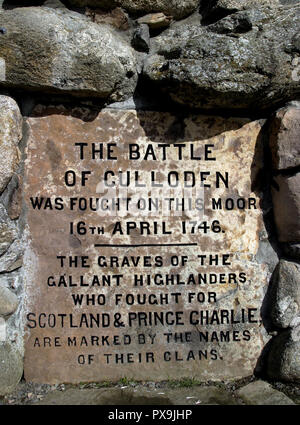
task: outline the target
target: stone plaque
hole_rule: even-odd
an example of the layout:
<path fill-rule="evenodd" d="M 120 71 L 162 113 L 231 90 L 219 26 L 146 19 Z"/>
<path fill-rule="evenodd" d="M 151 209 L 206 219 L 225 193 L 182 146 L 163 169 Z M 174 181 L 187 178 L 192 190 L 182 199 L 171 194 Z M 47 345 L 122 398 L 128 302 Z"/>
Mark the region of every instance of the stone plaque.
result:
<path fill-rule="evenodd" d="M 125 377 L 140 380 L 161 380 L 193 377 L 201 380 L 239 378 L 251 375 L 265 343 L 265 337 L 260 311 L 269 275 L 267 267 L 256 259 L 259 246 L 259 235 L 265 233 L 259 194 L 256 189 L 262 164 L 257 142 L 261 129 L 261 122 L 244 119 L 201 116 L 178 117 L 169 113 L 105 110 L 92 120 L 57 114 L 28 118 L 29 134 L 25 167 L 25 199 L 27 214 L 25 269 L 26 286 L 25 377 L 28 381 L 52 383 L 67 382 L 71 383 L 116 380 Z"/>

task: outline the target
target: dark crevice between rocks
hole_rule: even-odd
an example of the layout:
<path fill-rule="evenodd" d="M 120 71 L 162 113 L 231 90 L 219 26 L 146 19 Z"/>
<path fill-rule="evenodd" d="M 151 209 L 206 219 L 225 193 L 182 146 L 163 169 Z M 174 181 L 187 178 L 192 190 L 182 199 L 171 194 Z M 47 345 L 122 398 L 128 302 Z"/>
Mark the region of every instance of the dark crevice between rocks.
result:
<path fill-rule="evenodd" d="M 271 192 L 272 170 L 271 153 L 268 142 L 269 126 L 269 121 L 267 120 L 262 127 L 262 128 L 258 137 L 253 160 L 252 165 L 252 171 L 261 154 L 262 155 L 263 167 L 258 173 L 251 172 L 251 190 L 260 196 L 260 208 L 263 213 L 263 218 L 266 231 L 268 235 L 268 240 L 274 250 L 279 257 L 282 252 L 278 242 L 277 233 L 274 217 L 273 210 L 272 196 Z"/>
<path fill-rule="evenodd" d="M 60 0 L 68 9 L 81 13 L 85 13 L 85 11 L 86 7 L 90 8 L 91 9 L 100 9 L 104 11 L 109 11 L 117 7 L 118 7 L 118 5 L 116 1 L 112 0 L 108 0 L 104 1 L 104 0 L 101 2 L 101 9 L 98 5 L 98 7 L 89 6 L 84 7 L 74 6 L 70 1 L 66 0 Z"/>
<path fill-rule="evenodd" d="M 46 0 L 22 0 L 24 1 L 18 0 L 4 0 L 2 7 L 5 10 L 11 10 L 15 8 L 26 7 L 38 7 L 43 6 Z M 61 3 L 66 6 L 66 8 L 70 9 L 70 10 L 81 14 L 85 14 L 87 8 L 83 7 L 75 7 L 70 5 L 68 1 L 61 0 Z"/>
<path fill-rule="evenodd" d="M 4 0 L 2 7 L 7 10 L 16 8 L 21 7 L 40 6 L 42 6 L 45 1 L 46 0 L 35 0 L 37 1 L 31 0 L 25 0 L 21 1 L 13 0 Z"/>
<path fill-rule="evenodd" d="M 138 81 L 135 92 L 133 96 L 137 109 L 146 109 L 150 104 L 153 110 L 162 111 L 186 111 L 186 113 L 194 114 L 197 113 L 207 115 L 218 115 L 224 117 L 246 117 L 254 120 L 268 117 L 275 113 L 277 110 L 286 105 L 287 102 L 291 101 L 294 97 L 288 97 L 276 100 L 269 105 L 264 107 L 259 107 L 257 103 L 249 100 L 249 104 L 244 107 L 235 108 L 225 107 L 194 107 L 174 101 L 169 93 L 168 88 L 173 88 L 173 82 L 168 80 L 167 78 L 160 83 L 151 81 L 148 77 L 141 72 L 139 75 Z M 205 94 L 204 90 L 200 93 L 198 88 L 196 86 L 194 91 L 190 86 L 185 89 L 194 93 L 198 91 L 200 96 L 204 99 L 213 95 L 210 93 Z M 176 59 L 178 57 L 179 51 L 175 51 L 174 54 Z M 215 93 L 214 96 L 219 97 L 224 94 Z M 166 62 L 165 66 L 167 67 L 169 58 L 166 57 Z M 224 95 L 224 104 L 226 103 L 225 94 Z M 231 96 L 227 92 L 226 97 Z M 178 88 L 184 89 L 180 85 Z"/>
<path fill-rule="evenodd" d="M 85 122 L 91 122 L 95 120 L 101 110 L 96 107 L 86 106 L 81 106 L 69 104 L 56 103 L 54 102 L 48 103 L 42 102 L 38 102 L 32 111 L 25 116 L 30 117 L 41 117 L 55 114 L 56 115 L 60 115 L 71 116 L 80 119 Z"/>
<path fill-rule="evenodd" d="M 13 89 L 0 91 L 0 95 L 10 96 L 16 101 L 20 109 L 22 115 L 25 117 L 31 116 L 36 106 L 41 104 L 42 105 L 48 106 L 48 114 L 58 113 L 58 107 L 62 108 L 60 114 L 67 115 L 73 114 L 70 112 L 73 111 L 75 117 L 79 117 L 86 121 L 93 121 L 99 113 L 106 105 L 103 99 L 93 98 L 86 98 L 78 99 L 69 95 L 54 95 L 29 91 L 27 92 L 23 92 L 18 89 Z M 36 111 L 34 116 L 40 116 Z M 84 110 L 85 114 L 82 114 L 82 110 Z M 81 117 L 84 115 L 84 118 Z"/>
<path fill-rule="evenodd" d="M 267 362 L 271 347 L 272 339 L 264 346 L 264 347 L 258 359 L 254 369 L 254 375 L 256 378 L 268 381 L 267 370 Z"/>
<path fill-rule="evenodd" d="M 19 189 L 20 185 L 19 174 L 15 173 L 0 196 L 0 201 L 5 208 L 11 220 L 15 220 L 15 218 L 12 218 L 10 214 L 9 213 L 10 206 L 13 199 L 13 195 L 15 191 Z"/>
<path fill-rule="evenodd" d="M 24 176 L 25 172 L 25 160 L 27 159 L 26 152 L 26 148 L 29 136 L 29 126 L 23 118 L 22 138 L 19 144 L 19 148 L 21 152 L 21 159 L 18 171 L 18 173 Z M 23 189 L 21 192 L 22 196 L 21 203 L 21 209 L 19 219 L 19 227 L 22 235 L 24 231 L 27 224 L 27 209 L 25 199 L 25 194 Z M 21 183 L 24 184 L 24 178 Z"/>
<path fill-rule="evenodd" d="M 206 26 L 207 25 L 213 24 L 227 16 L 228 16 L 238 11 L 236 8 L 228 9 L 218 8 L 216 7 L 218 2 L 218 0 L 202 0 L 200 3 L 200 7 L 199 11 L 202 16 L 202 22 L 201 20 L 202 25 Z"/>
<path fill-rule="evenodd" d="M 127 109 L 146 110 L 161 112 L 169 112 L 190 114 L 217 115 L 225 118 L 230 117 L 243 117 L 255 120 L 268 117 L 275 113 L 279 109 L 285 106 L 288 101 L 292 101 L 293 98 L 279 100 L 268 107 L 260 108 L 256 105 L 235 109 L 222 107 L 216 108 L 197 108 L 175 102 L 165 90 L 169 82 L 165 81 L 163 85 L 152 82 L 141 72 L 138 76 L 137 85 L 132 97 L 133 107 Z M 64 93 L 57 89 L 49 88 L 7 87 L 0 87 L 0 95 L 4 95 L 12 97 L 20 106 L 22 114 L 26 116 L 30 114 L 30 112 L 36 104 L 53 105 L 65 105 L 68 109 L 81 108 L 88 108 L 94 112 L 94 118 L 103 108 L 108 107 L 119 108 L 114 106 L 115 103 L 126 105 L 126 101 L 112 102 L 107 99 L 96 97 L 92 94 L 87 92 L 73 93 L 72 92 Z M 126 109 L 127 106 L 120 106 L 120 109 Z"/>
<path fill-rule="evenodd" d="M 22 98 L 32 98 L 34 102 L 38 101 L 45 100 L 46 103 L 50 103 L 51 101 L 63 103 L 71 103 L 79 105 L 87 103 L 100 105 L 101 108 L 105 106 L 110 103 L 108 99 L 110 95 L 107 95 L 107 98 L 100 97 L 96 95 L 91 91 L 79 90 L 71 92 L 65 92 L 59 88 L 55 88 L 47 86 L 43 87 L 11 86 L 2 87 L 0 82 L 0 95 L 4 95 L 9 96 L 15 99 L 20 105 L 23 101 Z"/>
<path fill-rule="evenodd" d="M 279 170 L 274 170 L 273 173 L 274 176 L 279 176 L 291 177 L 295 175 L 300 172 L 300 165 L 298 166 L 292 167 L 287 169 Z"/>
<path fill-rule="evenodd" d="M 71 11 L 79 13 L 85 15 L 87 7 L 83 7 L 75 6 L 71 4 L 66 0 L 60 0 L 64 5 L 65 7 Z M 111 9 L 103 7 L 102 9 L 106 11 Z"/>
<path fill-rule="evenodd" d="M 271 315 L 275 293 L 274 288 L 276 284 L 278 277 L 278 267 L 276 267 L 272 274 L 268 288 L 262 304 L 261 311 L 261 315 L 263 324 L 265 328 L 269 335 L 274 336 L 276 336 L 280 330 L 281 329 L 276 326 L 275 326 L 272 320 Z"/>
<path fill-rule="evenodd" d="M 260 206 L 263 212 L 264 225 L 268 235 L 268 241 L 277 255 L 279 260 L 282 257 L 283 253 L 282 247 L 278 240 L 276 224 L 275 223 L 271 190 L 272 176 L 273 175 L 271 151 L 269 145 L 269 136 L 270 120 L 267 120 L 262 129 L 258 139 L 262 145 L 263 149 L 263 168 L 260 174 L 256 176 L 256 179 L 252 181 L 252 190 L 258 193 L 262 193 L 262 196 Z M 276 268 L 274 266 L 267 291 L 264 297 L 260 311 L 263 325 L 267 333 L 271 336 L 275 335 L 276 336 L 279 330 L 273 325 L 271 317 L 272 299 L 272 289 L 276 275 Z M 269 354 L 273 339 L 273 337 L 264 347 L 257 361 L 254 371 L 254 375 L 259 378 L 264 380 L 268 380 L 267 371 L 267 363 Z M 257 149 L 259 149 L 259 144 L 257 144 Z"/>

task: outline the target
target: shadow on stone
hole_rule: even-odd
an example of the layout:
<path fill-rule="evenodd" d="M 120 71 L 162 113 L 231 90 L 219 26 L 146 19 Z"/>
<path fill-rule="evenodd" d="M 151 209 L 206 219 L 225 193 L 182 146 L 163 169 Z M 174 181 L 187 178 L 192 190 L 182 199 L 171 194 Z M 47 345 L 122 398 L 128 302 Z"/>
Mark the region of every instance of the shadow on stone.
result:
<path fill-rule="evenodd" d="M 19 7 L 36 6 L 42 6 L 45 1 L 46 0 L 25 0 L 21 1 L 15 0 L 4 0 L 3 4 L 3 8 L 7 10 Z"/>
<path fill-rule="evenodd" d="M 256 256 L 259 261 L 268 265 L 271 276 L 269 285 L 263 300 L 260 312 L 262 323 L 267 333 L 271 332 L 275 330 L 271 320 L 271 309 L 272 289 L 276 267 L 279 259 L 282 254 L 281 246 L 278 242 L 277 233 L 274 218 L 271 191 L 272 171 L 271 154 L 268 141 L 269 127 L 269 121 L 266 121 L 262 128 L 257 140 L 255 153 L 252 164 L 251 175 L 251 188 L 260 198 L 260 207 L 263 213 L 265 231 L 261 233 L 266 233 L 259 242 L 260 245 Z M 264 347 L 257 361 L 254 371 L 255 375 L 263 378 L 266 377 L 266 364 L 271 345 L 271 340 Z M 263 166 L 258 170 L 256 164 L 262 162 Z"/>
<path fill-rule="evenodd" d="M 230 131 L 238 130 L 250 121 L 245 118 L 224 118 L 219 116 L 209 115 L 198 113 L 181 112 L 177 111 L 156 113 L 157 125 L 153 125 L 148 116 L 143 110 L 137 110 L 137 114 L 140 124 L 149 140 L 154 143 L 167 143 L 171 144 L 198 141 L 206 141 L 211 138 L 218 136 L 222 137 L 222 133 Z M 202 123 L 201 131 L 196 133 L 192 131 L 193 124 L 199 119 L 201 119 Z"/>

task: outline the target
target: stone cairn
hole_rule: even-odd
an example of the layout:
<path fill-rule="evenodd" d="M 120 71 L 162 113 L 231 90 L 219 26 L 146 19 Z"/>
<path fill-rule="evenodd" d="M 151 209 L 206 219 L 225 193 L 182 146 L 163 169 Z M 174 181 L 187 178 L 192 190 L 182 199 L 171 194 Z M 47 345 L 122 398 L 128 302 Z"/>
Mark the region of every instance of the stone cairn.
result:
<path fill-rule="evenodd" d="M 273 336 L 269 343 L 262 369 L 268 378 L 292 382 L 300 382 L 300 145 L 299 141 L 300 129 L 300 45 L 300 4 L 298 0 L 214 0 L 209 1 L 189 0 L 70 0 L 66 1 L 49 0 L 44 1 L 1 1 L 0 20 L 0 280 L 0 395 L 10 392 L 21 379 L 23 371 L 23 339 L 22 304 L 25 297 L 22 284 L 23 247 L 22 240 L 26 225 L 22 208 L 23 143 L 27 132 L 22 120 L 40 100 L 90 107 L 117 104 L 148 108 L 150 103 L 178 109 L 208 111 L 223 114 L 261 118 L 266 120 L 264 140 L 268 140 L 265 159 L 266 175 L 271 172 L 268 189 L 272 200 L 268 208 L 271 230 L 269 236 L 280 255 L 270 283 L 266 319 L 268 332 Z"/>

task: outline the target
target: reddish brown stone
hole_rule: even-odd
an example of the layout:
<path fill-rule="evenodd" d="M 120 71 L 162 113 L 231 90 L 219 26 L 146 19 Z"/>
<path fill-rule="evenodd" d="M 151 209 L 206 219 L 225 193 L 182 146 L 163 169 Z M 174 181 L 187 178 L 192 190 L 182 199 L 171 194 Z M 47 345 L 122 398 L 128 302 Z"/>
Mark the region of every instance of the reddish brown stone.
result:
<path fill-rule="evenodd" d="M 118 7 L 110 11 L 106 11 L 99 9 L 92 9 L 86 8 L 86 15 L 90 17 L 93 22 L 100 24 L 108 24 L 113 26 L 118 29 L 125 31 L 129 28 L 128 18 L 124 11 Z"/>
<path fill-rule="evenodd" d="M 274 215 L 277 228 L 278 236 L 280 242 L 300 243 L 300 172 L 295 175 L 293 176 L 284 176 L 280 175 L 274 178 L 274 182 L 272 190 L 272 194 L 274 209 Z"/>
<path fill-rule="evenodd" d="M 270 132 L 270 146 L 272 154 L 272 162 L 274 170 L 281 170 L 293 167 L 296 167 L 300 165 L 300 145 L 299 141 L 300 135 L 300 107 L 290 106 L 291 107 L 284 108 L 278 111 L 272 121 Z"/>
<path fill-rule="evenodd" d="M 256 145 L 262 122 L 236 118 L 228 119 L 195 115 L 183 120 L 169 113 L 103 110 L 93 121 L 84 121 L 73 116 L 53 115 L 28 119 L 30 134 L 26 153 L 24 195 L 27 211 L 27 237 L 24 261 L 26 302 L 25 309 L 26 328 L 25 377 L 28 381 L 55 383 L 118 380 L 124 376 L 138 380 L 177 379 L 188 376 L 203 380 L 239 378 L 251 375 L 266 339 L 260 320 L 260 310 L 269 276 L 268 267 L 254 260 L 259 248 L 259 237 L 263 224 L 258 197 L 251 191 L 251 179 L 260 174 L 262 159 Z M 193 207 L 178 215 L 163 213 L 160 207 L 157 215 L 143 215 L 142 211 L 124 210 L 115 215 L 112 210 L 99 214 L 89 208 L 80 211 L 77 200 L 74 209 L 70 208 L 70 198 L 106 198 L 109 189 L 102 184 L 105 171 L 129 173 L 131 177 L 140 176 L 139 184 L 146 184 L 139 196 L 156 198 L 150 183 L 152 172 L 156 175 L 156 183 L 166 182 L 170 172 L 177 172 L 182 183 L 184 172 L 195 173 L 198 190 L 200 173 L 207 172 L 205 197 L 207 201 L 204 217 Z M 84 187 L 78 180 L 74 187 L 65 185 L 65 171 L 74 171 L 79 180 L 83 171 L 91 172 Z M 212 210 L 211 197 L 224 200 L 229 197 L 236 204 L 233 209 Z M 30 197 L 51 198 L 47 208 L 33 209 Z M 99 150 L 101 142 L 105 158 L 93 159 L 90 154 L 93 142 Z M 229 189 L 221 183 L 216 188 L 216 175 L 229 173 Z M 129 144 L 139 148 L 140 158 L 135 160 L 129 158 Z M 87 156 L 80 160 L 80 149 L 74 143 L 85 143 Z M 123 227 L 124 234 L 112 234 L 117 222 Z M 210 145 L 208 155 L 216 160 L 204 160 L 205 145 Z M 73 263 L 61 262 L 58 256 L 72 257 Z M 245 209 L 236 208 L 238 200 L 245 198 Z M 150 146 L 157 157 L 144 157 Z M 218 257 L 218 265 L 207 261 L 210 255 Z M 128 196 L 135 200 L 132 179 Z M 178 143 L 182 143 L 182 159 L 178 159 Z M 104 232 L 90 232 L 91 227 L 104 228 Z M 257 208 L 249 207 L 248 197 L 257 204 Z M 129 222 L 132 229 L 128 236 L 125 225 Z M 227 264 L 222 264 L 223 255 L 229 255 Z M 202 265 L 198 255 L 208 256 Z M 194 220 L 200 227 L 191 232 Z M 210 283 L 199 282 L 199 274 Z M 80 261 L 86 255 L 87 268 Z M 161 148 L 167 144 L 165 159 Z M 63 198 L 64 204 L 60 201 L 55 205 L 55 198 Z M 183 233 L 183 220 L 189 230 Z M 151 229 L 142 231 L 142 223 Z M 110 153 L 108 143 L 115 143 Z M 205 220 L 209 229 L 200 226 Z M 79 296 L 83 305 L 74 302 Z M 178 257 L 180 261 L 178 265 L 173 261 Z M 206 324 L 205 316 L 212 318 Z M 195 202 L 195 193 L 190 195 Z M 107 159 L 109 155 L 118 159 Z M 76 268 L 73 261 L 79 261 Z"/>

